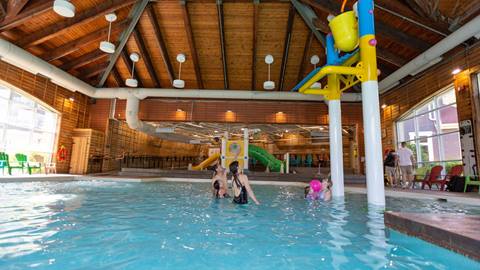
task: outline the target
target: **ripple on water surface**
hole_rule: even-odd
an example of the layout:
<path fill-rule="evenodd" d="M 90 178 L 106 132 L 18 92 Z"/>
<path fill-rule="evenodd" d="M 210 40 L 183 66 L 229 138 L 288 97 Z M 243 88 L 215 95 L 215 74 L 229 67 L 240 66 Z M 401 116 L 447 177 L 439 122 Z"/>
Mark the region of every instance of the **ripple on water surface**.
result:
<path fill-rule="evenodd" d="M 382 209 L 367 208 L 365 195 L 350 194 L 343 200 L 328 203 L 304 201 L 302 187 L 254 186 L 255 192 L 263 205 L 257 206 L 252 204 L 243 206 L 234 205 L 228 200 L 213 200 L 206 184 L 174 183 L 125 183 L 84 181 L 64 183 L 0 183 L 0 269 L 233 269 L 480 269 L 480 264 L 460 255 L 411 237 L 384 228 Z M 446 212 L 468 214 L 480 214 L 479 208 L 447 203 L 407 199 L 387 198 L 387 209 L 420 212 Z"/>

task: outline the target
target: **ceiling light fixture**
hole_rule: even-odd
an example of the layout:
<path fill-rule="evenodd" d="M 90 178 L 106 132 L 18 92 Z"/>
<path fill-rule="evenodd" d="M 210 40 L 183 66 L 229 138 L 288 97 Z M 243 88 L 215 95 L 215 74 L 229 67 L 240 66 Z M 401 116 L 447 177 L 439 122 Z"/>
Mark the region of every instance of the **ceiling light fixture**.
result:
<path fill-rule="evenodd" d="M 115 13 L 110 13 L 104 16 L 109 23 L 109 25 L 108 36 L 107 41 L 101 41 L 99 46 L 100 50 L 106 53 L 113 54 L 115 51 L 115 44 L 114 44 L 110 42 L 111 30 L 112 23 L 117 20 L 117 17 Z"/>
<path fill-rule="evenodd" d="M 135 64 L 136 63 L 138 62 L 140 58 L 139 54 L 135 53 L 131 53 L 130 56 L 130 58 L 132 62 L 132 67 L 131 78 L 126 79 L 126 85 L 130 87 L 137 87 L 138 85 L 138 80 L 134 78 Z"/>
<path fill-rule="evenodd" d="M 383 109 L 385 109 L 387 106 L 387 104 L 382 104 L 381 107 Z"/>
<path fill-rule="evenodd" d="M 455 68 L 452 72 L 453 75 L 456 75 L 460 73 L 461 71 L 461 69 L 459 68 Z"/>
<path fill-rule="evenodd" d="M 273 90 L 275 87 L 275 82 L 270 80 L 270 67 L 271 65 L 274 61 L 274 59 L 272 55 L 266 55 L 265 60 L 265 62 L 268 66 L 268 80 L 264 82 L 264 84 L 263 86 L 265 90 Z"/>
<path fill-rule="evenodd" d="M 314 71 L 317 67 L 317 65 L 320 61 L 320 59 L 318 55 L 313 55 L 310 60 L 311 63 L 314 67 Z M 316 82 L 312 84 L 310 88 L 315 89 L 321 89 L 322 85 L 320 84 L 322 83 Z"/>
<path fill-rule="evenodd" d="M 176 58 L 177 62 L 179 62 L 179 72 L 178 79 L 175 79 L 173 82 L 173 87 L 183 89 L 185 86 L 185 81 L 183 80 L 181 80 L 181 70 L 182 62 L 183 64 L 186 60 L 186 58 L 185 54 L 178 54 Z"/>
<path fill-rule="evenodd" d="M 53 10 L 59 15 L 64 17 L 71 18 L 75 16 L 75 6 L 67 0 L 55 0 L 53 4 Z"/>
<path fill-rule="evenodd" d="M 175 111 L 179 112 L 183 112 L 183 110 L 179 108 Z"/>

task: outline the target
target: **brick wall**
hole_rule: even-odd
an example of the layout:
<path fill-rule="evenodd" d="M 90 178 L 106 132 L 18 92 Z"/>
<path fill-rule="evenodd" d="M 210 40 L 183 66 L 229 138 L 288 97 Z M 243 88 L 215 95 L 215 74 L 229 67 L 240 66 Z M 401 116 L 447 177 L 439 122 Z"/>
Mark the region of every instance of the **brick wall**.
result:
<path fill-rule="evenodd" d="M 58 137 L 58 145 L 64 145 L 70 155 L 73 141 L 71 139 L 74 128 L 84 128 L 88 127 L 89 114 L 88 103 L 88 97 L 79 93 L 74 93 L 56 85 L 44 77 L 32 74 L 2 61 L 0 61 L 0 80 L 20 89 L 29 94 L 42 101 L 56 110 L 61 114 L 60 127 L 60 133 Z M 69 171 L 70 158 L 69 154 L 64 162 L 57 162 L 57 171 L 60 173 L 65 173 Z M 68 100 L 73 97 L 74 101 Z"/>

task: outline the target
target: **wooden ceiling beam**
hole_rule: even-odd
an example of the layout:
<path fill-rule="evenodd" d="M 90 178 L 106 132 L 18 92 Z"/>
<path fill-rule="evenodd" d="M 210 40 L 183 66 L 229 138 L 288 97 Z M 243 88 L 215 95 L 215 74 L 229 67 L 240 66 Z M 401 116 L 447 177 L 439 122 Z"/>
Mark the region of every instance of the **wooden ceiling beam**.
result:
<path fill-rule="evenodd" d="M 101 29 L 69 42 L 55 49 L 48 51 L 39 57 L 49 62 L 60 58 L 70 54 L 78 50 L 83 46 L 96 42 L 100 43 L 99 42 L 107 37 L 108 33 L 108 27 L 106 27 Z M 127 27 L 130 21 L 127 19 L 123 21 L 112 25 L 112 34 L 117 33 L 121 31 L 126 27 Z"/>
<path fill-rule="evenodd" d="M 111 54 L 108 62 L 108 65 L 105 71 L 101 76 L 101 78 L 99 82 L 98 87 L 103 87 L 111 71 L 114 67 L 117 60 L 122 53 L 125 46 L 132 32 L 135 28 L 142 14 L 149 2 L 149 0 L 139 0 L 133 7 L 130 12 L 128 18 L 130 22 L 128 26 L 121 34 L 118 40 L 118 44 L 117 44 L 115 52 Z"/>
<path fill-rule="evenodd" d="M 398 67 L 400 67 L 404 65 L 408 62 L 408 60 L 404 58 L 378 46 L 376 47 L 377 53 L 377 57 L 383 60 L 384 61 L 389 63 Z"/>
<path fill-rule="evenodd" d="M 96 65 L 90 68 L 84 69 L 81 71 L 79 76 L 82 78 L 88 79 L 98 75 L 102 73 L 106 68 L 106 64 L 104 65 Z"/>
<path fill-rule="evenodd" d="M 310 53 L 311 48 L 313 41 L 313 36 L 314 36 L 312 31 L 310 31 L 304 47 L 304 50 L 302 55 L 302 59 L 299 71 L 297 78 L 298 83 L 299 82 L 304 78 L 305 68 L 306 63 L 308 63 L 308 60 L 307 60 Z"/>
<path fill-rule="evenodd" d="M 160 50 L 160 53 L 164 63 L 167 73 L 168 76 L 170 80 L 170 84 L 172 84 L 174 79 L 175 79 L 172 65 L 171 64 L 169 56 L 166 45 L 164 41 L 160 26 L 158 22 L 158 20 L 154 10 L 153 5 L 149 5 L 146 9 L 147 16 L 153 28 L 155 35 L 155 41 Z"/>
<path fill-rule="evenodd" d="M 116 82 L 118 87 L 121 87 L 124 83 L 124 81 L 121 76 L 116 67 L 114 67 L 111 72 L 113 77 Z"/>
<path fill-rule="evenodd" d="M 0 31 L 4 31 L 9 30 L 23 24 L 27 21 L 34 17 L 42 14 L 52 9 L 53 4 L 54 0 L 44 0 L 42 1 L 37 1 L 31 5 L 15 17 L 9 17 L 4 19 L 0 24 Z"/>
<path fill-rule="evenodd" d="M 28 48 L 42 43 L 48 40 L 63 34 L 69 31 L 72 27 L 91 22 L 100 16 L 110 13 L 122 8 L 130 5 L 136 2 L 136 0 L 108 0 L 92 8 L 85 11 L 78 13 L 74 18 L 62 20 L 61 22 L 54 23 L 36 32 L 26 36 L 22 39 L 17 42 L 20 47 L 24 47 Z"/>
<path fill-rule="evenodd" d="M 161 87 L 160 82 L 160 80 L 154 68 L 154 66 L 151 60 L 151 57 L 145 45 L 145 43 L 139 30 L 136 27 L 132 33 L 134 39 L 136 43 L 139 50 L 140 55 L 142 56 L 141 61 L 142 59 L 146 67 L 150 77 L 154 83 L 156 88 L 157 88 Z"/>
<path fill-rule="evenodd" d="M 405 20 L 410 21 L 414 21 L 416 25 L 421 26 L 425 29 L 431 29 L 436 30 L 431 32 L 439 34 L 443 36 L 447 36 L 450 32 L 448 23 L 440 21 L 438 22 L 434 22 L 428 18 L 420 16 L 401 1 L 395 0 L 375 0 L 375 6 L 384 11 L 392 14 Z"/>
<path fill-rule="evenodd" d="M 386 24 L 376 21 L 376 29 L 378 33 L 387 36 L 391 39 L 395 41 L 396 43 L 403 44 L 414 49 L 418 51 L 424 51 L 433 45 L 418 38 L 408 34 Z M 340 13 L 339 12 L 341 7 L 340 2 L 336 2 L 331 0 L 299 0 L 305 3 L 310 5 L 315 8 L 323 11 L 324 12 L 336 15 Z"/>
<path fill-rule="evenodd" d="M 190 18 L 188 10 L 186 1 L 182 0 L 184 1 L 180 1 L 181 6 L 182 10 L 184 24 L 190 49 L 192 60 L 194 67 L 196 78 L 197 84 L 199 89 L 203 89 L 204 88 L 200 69 L 198 57 L 196 49 L 195 42 L 192 30 Z"/>
<path fill-rule="evenodd" d="M 290 44 L 292 32 L 294 18 L 295 16 L 295 7 L 292 5 L 290 5 L 286 29 L 286 33 L 284 41 L 284 49 L 282 58 L 281 69 L 280 68 L 279 86 L 278 90 L 283 91 L 287 62 L 288 62 L 288 57 Z"/>
<path fill-rule="evenodd" d="M 224 87 L 225 89 L 229 89 L 228 77 L 227 60 L 225 44 L 224 23 L 224 19 L 223 4 L 222 0 L 217 0 L 217 10 L 218 22 L 220 37 L 220 42 L 222 58 L 223 69 L 224 83 Z"/>
<path fill-rule="evenodd" d="M 7 13 L 6 17 L 14 17 L 16 16 L 22 11 L 26 4 L 28 4 L 29 0 L 8 0 L 7 7 Z"/>
<path fill-rule="evenodd" d="M 100 50 L 95 50 L 91 52 L 86 54 L 85 54 L 78 58 L 71 61 L 66 61 L 66 63 L 59 67 L 65 71 L 69 71 L 74 70 L 87 65 L 98 60 L 105 58 L 107 58 L 107 54 Z"/>
<path fill-rule="evenodd" d="M 254 4 L 253 25 L 253 39 L 252 52 L 253 50 L 252 57 L 252 79 L 251 88 L 252 90 L 256 90 L 256 72 L 257 52 L 257 36 L 259 17 L 259 0 L 254 0 Z"/>

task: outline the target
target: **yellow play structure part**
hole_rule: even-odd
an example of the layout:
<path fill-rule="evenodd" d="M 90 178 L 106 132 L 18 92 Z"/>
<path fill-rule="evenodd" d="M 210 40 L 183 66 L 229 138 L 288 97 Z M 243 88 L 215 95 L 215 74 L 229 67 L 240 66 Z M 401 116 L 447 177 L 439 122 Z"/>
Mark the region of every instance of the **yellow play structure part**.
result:
<path fill-rule="evenodd" d="M 216 154 L 214 154 L 200 163 L 200 164 L 191 168 L 193 170 L 202 170 L 213 163 L 214 162 L 220 158 L 220 154 L 218 153 Z"/>
<path fill-rule="evenodd" d="M 347 52 L 353 51 L 358 45 L 358 27 L 356 17 L 354 11 L 350 11 L 340 14 L 330 21 L 329 26 L 332 32 L 335 42 L 335 46 L 342 51 Z"/>

